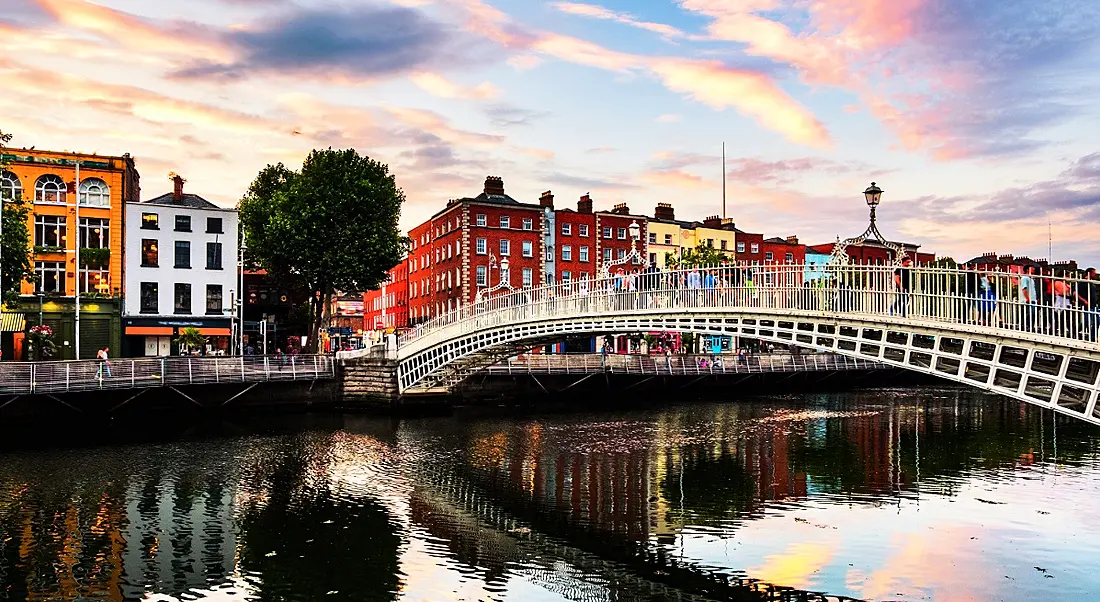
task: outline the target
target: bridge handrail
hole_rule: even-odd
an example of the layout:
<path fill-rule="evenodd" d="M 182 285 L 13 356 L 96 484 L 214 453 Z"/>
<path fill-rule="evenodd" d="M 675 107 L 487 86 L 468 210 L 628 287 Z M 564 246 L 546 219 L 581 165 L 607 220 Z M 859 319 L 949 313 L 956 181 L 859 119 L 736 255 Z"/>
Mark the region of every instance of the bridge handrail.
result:
<path fill-rule="evenodd" d="M 586 374 L 607 370 L 617 373 L 651 375 L 692 375 L 811 371 L 871 370 L 892 368 L 882 363 L 831 353 L 811 353 L 801 354 L 779 353 L 763 353 L 738 356 L 734 354 L 674 354 L 667 356 L 660 354 L 610 354 L 605 358 L 597 353 L 525 354 L 521 357 L 508 359 L 486 367 L 485 372 L 489 374 Z"/>
<path fill-rule="evenodd" d="M 332 378 L 335 374 L 335 357 L 323 355 L 287 355 L 278 356 L 273 355 L 231 356 L 173 356 L 149 358 L 114 358 L 106 361 L 96 360 L 43 361 L 37 362 L 3 362 L 0 366 L 0 395 L 18 395 L 79 392 L 84 391 L 218 383 L 222 384 L 279 380 L 310 380 L 322 378 Z"/>
<path fill-rule="evenodd" d="M 507 290 L 478 303 L 463 305 L 406 331 L 398 339 L 402 357 L 458 335 L 519 320 L 549 319 L 599 313 L 678 308 L 789 310 L 933 322 L 1050 339 L 1083 347 L 1097 347 L 1097 332 L 1100 321 L 1100 281 L 1053 274 L 1030 274 L 1034 286 L 1027 286 L 1020 273 L 914 265 L 898 275 L 891 265 L 748 264 L 737 263 L 688 269 L 646 272 Z M 894 277 L 907 274 L 910 285 L 907 294 L 901 294 Z M 1024 298 L 1034 290 L 1035 296 L 1030 302 Z"/>

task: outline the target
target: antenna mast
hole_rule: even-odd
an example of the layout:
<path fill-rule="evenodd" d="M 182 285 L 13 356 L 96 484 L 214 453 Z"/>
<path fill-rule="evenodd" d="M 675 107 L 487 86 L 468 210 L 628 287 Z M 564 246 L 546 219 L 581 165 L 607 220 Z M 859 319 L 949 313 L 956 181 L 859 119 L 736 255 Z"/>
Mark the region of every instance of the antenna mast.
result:
<path fill-rule="evenodd" d="M 723 140 L 722 145 L 722 216 L 724 220 L 727 216 L 726 207 L 726 172 L 725 149 L 725 145 Z"/>

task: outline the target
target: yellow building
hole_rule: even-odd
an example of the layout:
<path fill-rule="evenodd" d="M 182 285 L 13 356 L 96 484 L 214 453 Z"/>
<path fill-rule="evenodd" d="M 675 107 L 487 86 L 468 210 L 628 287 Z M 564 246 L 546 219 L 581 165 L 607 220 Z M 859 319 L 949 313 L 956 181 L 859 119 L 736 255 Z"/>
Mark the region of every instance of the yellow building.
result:
<path fill-rule="evenodd" d="M 649 260 L 661 269 L 666 269 L 666 257 L 670 254 L 676 258 L 686 250 L 693 249 L 700 245 L 708 245 L 717 250 L 726 254 L 730 260 L 735 260 L 736 251 L 735 237 L 736 233 L 733 220 L 710 216 L 704 222 L 676 220 L 673 206 L 668 203 L 659 203 L 655 209 L 653 218 L 649 222 Z"/>
<path fill-rule="evenodd" d="M 110 314 L 118 314 L 118 298 L 122 293 L 123 203 L 140 201 L 140 177 L 129 154 L 118 157 L 24 149 L 3 149 L 5 167 L 0 174 L 0 193 L 6 198 L 21 197 L 32 204 L 27 226 L 34 252 L 33 262 L 39 280 L 36 284 L 22 283 L 20 291 L 24 298 L 21 307 L 30 319 L 43 313 L 43 321 L 54 328 L 62 359 L 74 357 L 75 334 L 74 299 L 78 289 L 86 303 L 81 316 L 81 359 L 93 357 L 97 346 L 113 345 L 117 338 L 118 320 L 110 320 Z M 76 256 L 78 243 L 81 250 L 80 266 Z"/>

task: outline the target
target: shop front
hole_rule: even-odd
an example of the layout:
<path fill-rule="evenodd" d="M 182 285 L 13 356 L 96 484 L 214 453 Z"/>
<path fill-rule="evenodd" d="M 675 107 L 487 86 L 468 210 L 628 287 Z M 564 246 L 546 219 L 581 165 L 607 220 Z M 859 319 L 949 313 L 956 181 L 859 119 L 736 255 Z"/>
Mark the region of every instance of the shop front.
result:
<path fill-rule="evenodd" d="M 200 350 L 182 350 L 203 355 L 230 355 L 232 330 L 230 318 L 184 319 L 127 317 L 123 319 L 124 331 L 124 343 L 123 356 L 128 357 L 156 357 L 182 354 L 176 338 L 187 328 L 194 328 L 207 339 L 204 348 Z"/>

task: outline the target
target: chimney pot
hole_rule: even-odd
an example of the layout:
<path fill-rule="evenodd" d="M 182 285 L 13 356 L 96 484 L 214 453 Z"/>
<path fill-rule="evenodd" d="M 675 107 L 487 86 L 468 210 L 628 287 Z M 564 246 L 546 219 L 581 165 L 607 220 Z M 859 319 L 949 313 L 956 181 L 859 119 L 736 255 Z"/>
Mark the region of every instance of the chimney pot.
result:
<path fill-rule="evenodd" d="M 582 213 L 589 214 L 593 213 L 593 202 L 591 198 L 589 193 L 585 193 L 587 194 L 581 196 L 578 202 L 578 213 Z"/>
<path fill-rule="evenodd" d="M 504 196 L 504 184 L 502 178 L 497 176 L 487 176 L 484 185 L 484 193 L 488 196 Z"/>
<path fill-rule="evenodd" d="M 185 181 L 180 175 L 176 175 L 172 178 L 174 185 L 173 197 L 175 201 L 181 201 L 183 197 L 183 186 Z"/>
<path fill-rule="evenodd" d="M 625 202 L 616 204 L 613 208 L 612 213 L 622 215 L 629 215 L 629 208 Z"/>
<path fill-rule="evenodd" d="M 658 203 L 654 211 L 654 218 L 659 220 L 670 221 L 674 221 L 675 219 L 674 207 L 669 203 Z"/>
<path fill-rule="evenodd" d="M 545 207 L 553 208 L 554 196 L 550 190 L 543 192 L 540 198 L 540 206 Z"/>
<path fill-rule="evenodd" d="M 791 236 L 787 236 L 786 239 L 787 242 L 793 244 L 798 244 L 798 237 L 793 235 Z"/>

